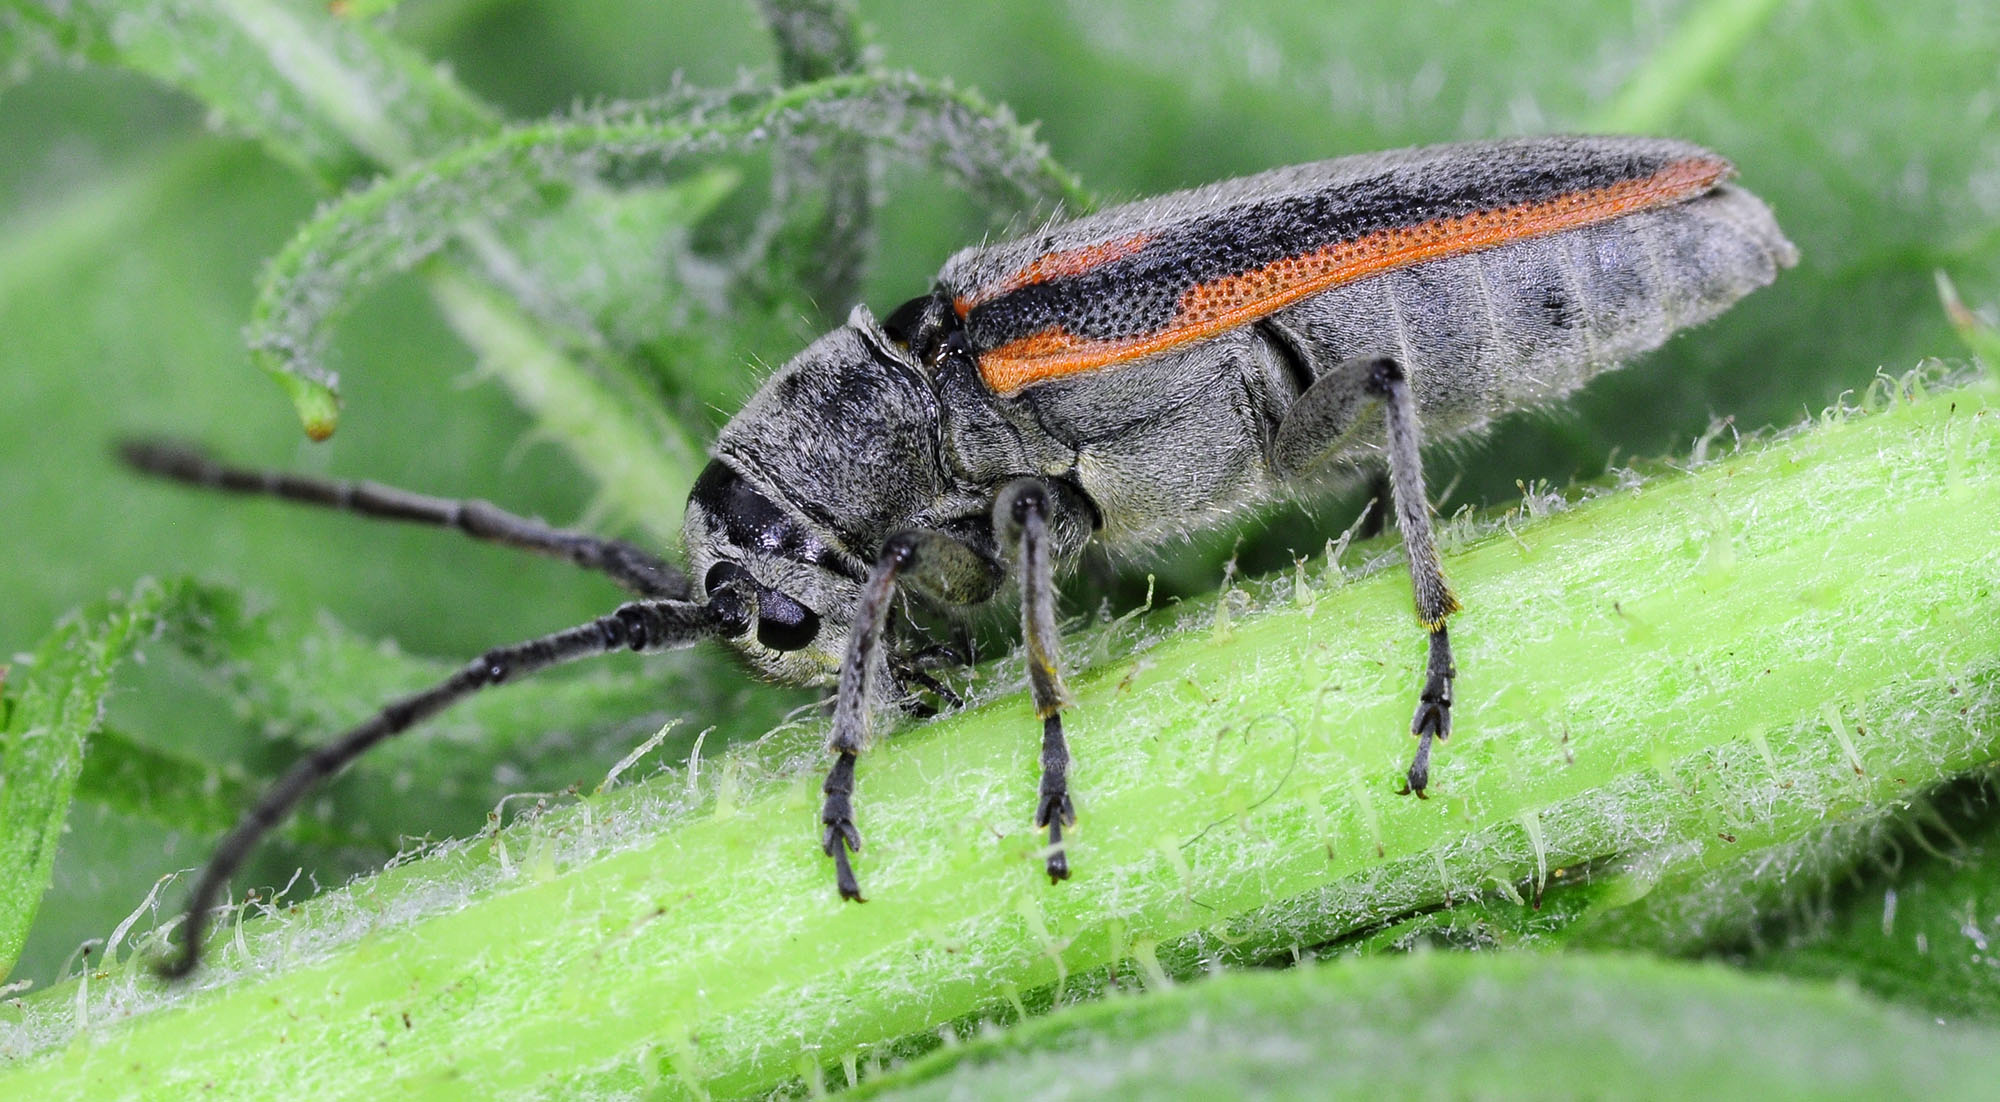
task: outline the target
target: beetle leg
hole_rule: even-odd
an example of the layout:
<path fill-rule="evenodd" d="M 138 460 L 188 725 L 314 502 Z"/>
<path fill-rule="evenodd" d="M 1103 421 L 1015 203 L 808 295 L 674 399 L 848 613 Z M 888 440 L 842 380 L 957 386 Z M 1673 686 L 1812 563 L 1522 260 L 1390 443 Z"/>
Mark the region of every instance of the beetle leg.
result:
<path fill-rule="evenodd" d="M 942 708 L 958 708 L 963 706 L 964 700 L 960 694 L 928 672 L 908 656 L 892 655 L 889 660 L 889 672 L 899 691 L 898 705 L 904 713 L 914 718 L 925 719 L 936 717 Z M 919 696 L 919 690 L 931 693 L 939 703 L 935 705 Z"/>
<path fill-rule="evenodd" d="M 1447 630 L 1447 619 L 1461 606 L 1444 575 L 1432 529 L 1420 458 L 1421 430 L 1414 400 L 1403 371 L 1392 359 L 1375 360 L 1368 374 L 1368 392 L 1384 402 L 1391 481 L 1398 528 L 1403 538 L 1415 595 L 1417 615 L 1430 632 L 1425 684 L 1410 727 L 1420 744 L 1407 774 L 1407 791 L 1423 797 L 1428 781 L 1428 752 L 1431 739 L 1443 740 L 1449 736 L 1452 683 L 1456 673 Z"/>
<path fill-rule="evenodd" d="M 866 582 L 856 608 L 847 651 L 840 670 L 828 749 L 836 758 L 823 787 L 823 849 L 835 862 L 837 891 L 844 900 L 864 902 L 849 856 L 863 846 L 852 809 L 856 758 L 867 742 L 870 707 L 879 667 L 886 666 L 882 644 L 899 579 L 938 599 L 968 605 L 986 600 L 998 586 L 999 568 L 981 553 L 947 533 L 909 529 L 888 538 Z"/>
<path fill-rule="evenodd" d="M 1022 592 L 1022 624 L 1029 682 L 1038 717 L 1043 720 L 1042 765 L 1035 824 L 1047 828 L 1049 844 L 1045 870 L 1053 883 L 1071 875 L 1061 832 L 1077 820 L 1068 789 L 1070 759 L 1060 715 L 1069 698 L 1058 671 L 1059 637 L 1055 614 L 1053 563 L 1058 548 L 1080 544 L 1088 535 L 1088 522 L 1080 523 L 1084 511 L 1074 507 L 1057 512 L 1057 499 L 1064 489 L 1038 479 L 1022 479 L 1008 485 L 997 497 L 993 513 L 1000 544 L 1015 549 Z M 1060 531 L 1050 531 L 1053 518 Z"/>
<path fill-rule="evenodd" d="M 1369 498 L 1365 506 L 1355 533 L 1355 539 L 1366 540 L 1380 536 L 1386 527 L 1393 491 L 1387 471 L 1376 471 L 1371 476 L 1368 483 Z"/>
<path fill-rule="evenodd" d="M 1433 536 L 1420 459 L 1421 429 L 1415 403 L 1403 369 L 1392 359 L 1363 357 L 1343 361 L 1304 392 L 1287 414 L 1274 441 L 1273 458 L 1282 477 L 1301 477 L 1357 429 L 1362 411 L 1377 403 L 1382 405 L 1394 511 L 1404 543 L 1414 590 L 1417 616 L 1430 633 L 1425 681 L 1410 729 L 1419 744 L 1406 776 L 1407 792 L 1422 796 L 1427 788 L 1431 742 L 1449 737 L 1454 665 L 1447 629 L 1447 618 L 1461 607 L 1445 578 Z"/>

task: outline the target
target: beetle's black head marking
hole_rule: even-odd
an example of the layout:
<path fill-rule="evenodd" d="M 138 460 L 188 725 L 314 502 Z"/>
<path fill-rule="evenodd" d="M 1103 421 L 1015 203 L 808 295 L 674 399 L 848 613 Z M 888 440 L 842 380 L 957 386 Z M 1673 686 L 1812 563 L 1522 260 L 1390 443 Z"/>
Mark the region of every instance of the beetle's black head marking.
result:
<path fill-rule="evenodd" d="M 710 596 L 732 586 L 754 596 L 757 613 L 753 628 L 726 640 L 772 677 L 807 683 L 828 679 L 845 644 L 845 621 L 863 577 L 805 519 L 778 506 L 765 491 L 722 460 L 712 460 L 697 481 L 690 498 L 686 531 L 690 563 L 701 574 L 703 595 Z"/>
<path fill-rule="evenodd" d="M 854 573 L 830 545 L 820 538 L 805 521 L 779 508 L 764 492 L 719 459 L 709 463 L 691 491 L 690 501 L 720 523 L 722 533 L 731 546 L 753 552 L 795 560 L 837 573 Z"/>

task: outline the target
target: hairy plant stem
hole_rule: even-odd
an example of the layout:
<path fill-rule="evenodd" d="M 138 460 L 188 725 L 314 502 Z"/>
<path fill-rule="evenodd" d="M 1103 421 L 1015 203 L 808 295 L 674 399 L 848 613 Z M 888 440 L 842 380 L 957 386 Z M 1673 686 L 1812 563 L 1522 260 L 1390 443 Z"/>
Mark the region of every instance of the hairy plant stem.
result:
<path fill-rule="evenodd" d="M 217 969 L 197 991 L 161 993 L 130 960 L 0 1011 L 1 1088 L 18 1097 L 140 1097 L 210 1086 L 234 1098 L 362 1096 L 421 1081 L 487 1097 L 519 1091 L 743 1095 L 975 1016 L 1011 1016 L 1016 1001 L 1056 1002 L 1133 971 L 1157 976 L 1314 944 L 1494 892 L 1533 901 L 1568 870 L 1593 866 L 1616 874 L 1597 906 L 1627 906 L 1682 872 L 1792 848 L 1828 822 L 1865 817 L 2000 756 L 1999 420 L 1992 386 L 1908 401 L 1893 383 L 1871 393 L 1881 413 L 1845 414 L 1699 470 L 1608 492 L 1571 510 L 1445 533 L 1446 564 L 1468 609 L 1455 623 L 1463 720 L 1437 759 L 1429 801 L 1393 795 L 1410 744 L 1404 729 L 1424 654 L 1401 571 L 1378 568 L 1362 579 L 1314 566 L 1264 588 L 1071 634 L 1077 828 L 1069 837 L 1073 881 L 1050 886 L 1032 817 L 1038 746 L 1028 704 L 1016 692 L 905 731 L 862 756 L 857 797 L 869 904 L 839 904 L 812 828 L 820 731 L 786 730 L 694 778 L 662 777 L 396 868 L 233 934 L 223 922 Z M 1683 912 L 1685 925 L 1721 924 L 1760 898 L 1744 893 Z M 1763 870 L 1781 888 L 1796 857 Z"/>

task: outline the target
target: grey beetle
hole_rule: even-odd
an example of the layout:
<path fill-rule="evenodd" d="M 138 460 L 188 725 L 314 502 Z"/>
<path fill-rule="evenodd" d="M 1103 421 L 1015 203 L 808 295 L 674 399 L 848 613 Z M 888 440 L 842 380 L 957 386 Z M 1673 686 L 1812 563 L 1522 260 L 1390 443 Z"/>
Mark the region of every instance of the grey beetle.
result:
<path fill-rule="evenodd" d="M 1029 687 L 1044 731 L 1035 823 L 1049 832 L 1046 871 L 1053 882 L 1070 875 L 1061 831 L 1073 822 L 1054 580 L 1093 541 L 1127 549 L 1232 518 L 1275 497 L 1386 471 L 1428 644 L 1407 791 L 1424 794 L 1433 742 L 1450 735 L 1454 668 L 1446 621 L 1458 608 L 1435 551 L 1419 459 L 1422 438 L 1466 435 L 1511 410 L 1548 403 L 1773 280 L 1797 255 L 1759 199 L 1728 183 L 1729 162 L 1686 142 L 1630 138 L 1539 138 L 1402 150 L 1285 168 L 1114 208 L 951 257 L 932 290 L 877 322 L 864 307 L 778 370 L 724 429 L 691 494 L 685 527 L 687 574 L 631 544 L 548 527 L 487 504 L 224 466 L 180 444 L 128 443 L 123 454 L 138 469 L 180 481 L 459 530 L 601 571 L 640 597 L 587 624 L 483 654 L 439 685 L 399 701 L 293 766 L 220 844 L 188 902 L 183 954 L 161 966 L 176 977 L 195 967 L 209 910 L 252 846 L 312 788 L 367 750 L 475 691 L 558 663 L 620 649 L 663 650 L 717 637 L 773 680 L 836 686 L 821 840 L 843 899 L 863 899 L 848 855 L 861 847 L 851 797 L 879 680 L 923 681 L 916 640 L 890 617 L 898 593 L 950 614 L 1019 591 Z"/>

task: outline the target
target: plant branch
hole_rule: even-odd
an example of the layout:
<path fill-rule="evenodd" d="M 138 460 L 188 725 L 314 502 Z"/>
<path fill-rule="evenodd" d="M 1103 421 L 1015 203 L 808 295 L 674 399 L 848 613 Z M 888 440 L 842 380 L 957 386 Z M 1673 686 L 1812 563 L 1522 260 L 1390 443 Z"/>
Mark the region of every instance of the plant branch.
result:
<path fill-rule="evenodd" d="M 1010 1014 L 999 992 L 1060 1001 L 1131 968 L 1165 973 L 1322 942 L 1497 890 L 1531 899 L 1563 870 L 1593 865 L 1625 873 L 1600 905 L 1627 905 L 1677 874 L 1793 843 L 1828 822 L 1869 816 L 2000 755 L 2000 554 L 1990 527 L 2000 508 L 2000 422 L 1992 386 L 1911 400 L 1893 382 L 1869 392 L 1880 413 L 1832 412 L 1822 424 L 1696 471 L 1615 490 L 1553 516 L 1539 497 L 1527 514 L 1446 530 L 1447 565 L 1468 609 L 1457 622 L 1463 722 L 1437 761 L 1430 801 L 1395 797 L 1423 648 L 1393 556 L 1381 551 L 1366 578 L 1302 566 L 1296 578 L 1072 635 L 1074 787 L 1082 820 L 1071 839 L 1075 880 L 1051 888 L 1031 818 L 1037 747 L 1028 706 L 1016 692 L 904 732 L 863 757 L 858 798 L 871 903 L 839 905 L 812 830 L 819 730 L 785 730 L 694 778 L 663 777 L 400 867 L 247 928 L 200 993 L 161 992 L 120 961 L 86 995 L 66 987 L 32 996 L 0 1035 L 16 1066 L 0 1083 L 21 1096 L 137 1096 L 210 1084 L 236 1098 L 371 1095 L 412 1077 L 451 1076 L 458 1090 L 747 1094 L 969 1016 Z M 126 1019 L 74 1044 L 78 1014 Z M 1688 921 L 1712 921 L 1745 902 L 1721 897 Z"/>

